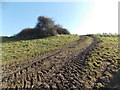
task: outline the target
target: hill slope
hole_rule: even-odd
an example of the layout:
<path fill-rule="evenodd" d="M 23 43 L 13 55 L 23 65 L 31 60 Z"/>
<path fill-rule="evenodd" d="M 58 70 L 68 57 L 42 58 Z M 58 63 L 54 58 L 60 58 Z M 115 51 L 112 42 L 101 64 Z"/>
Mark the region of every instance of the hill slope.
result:
<path fill-rule="evenodd" d="M 57 43 L 57 49 L 50 52 L 41 56 L 37 56 L 33 58 L 29 59 L 18 64 L 15 62 L 7 65 L 6 64 L 4 69 L 3 70 L 3 80 L 2 78 L 3 87 L 12 88 L 39 88 L 44 89 L 42 88 L 57 89 L 82 89 L 95 88 L 93 89 L 100 88 L 112 88 L 119 89 L 120 83 L 118 80 L 119 75 L 120 77 L 119 66 L 119 62 L 120 58 L 118 56 L 118 37 L 115 35 L 95 35 L 91 36 L 80 36 L 82 37 L 77 36 L 73 36 L 70 38 L 72 36 L 67 36 L 66 35 L 64 39 L 62 35 L 62 39 L 65 44 Z M 54 41 L 54 39 L 57 40 L 55 36 L 50 38 L 54 38 L 53 41 L 50 39 L 53 42 L 58 42 L 59 40 L 58 41 Z M 48 44 L 48 48 L 50 45 L 49 41 L 44 45 Z M 64 47 L 58 48 L 58 47 L 62 46 L 60 45 L 65 45 Z M 66 42 L 69 39 L 69 42 L 66 43 Z M 65 39 L 66 37 L 66 41 L 63 40 Z M 53 46 L 56 46 L 56 45 L 53 44 Z M 60 39 L 61 35 L 59 38 Z"/>
<path fill-rule="evenodd" d="M 2 57 L 3 55 L 2 63 L 10 63 L 21 60 L 21 59 L 25 59 L 23 60 L 33 57 L 38 56 L 47 52 L 53 50 L 57 49 L 59 46 L 59 48 L 68 44 L 74 42 L 74 41 L 79 39 L 79 36 L 73 35 L 61 35 L 59 36 L 55 36 L 42 39 L 25 40 L 19 40 L 17 41 L 16 39 L 12 38 L 12 39 L 10 38 L 6 39 L 8 38 L 3 38 L 4 42 L 3 40 L 2 49 Z"/>

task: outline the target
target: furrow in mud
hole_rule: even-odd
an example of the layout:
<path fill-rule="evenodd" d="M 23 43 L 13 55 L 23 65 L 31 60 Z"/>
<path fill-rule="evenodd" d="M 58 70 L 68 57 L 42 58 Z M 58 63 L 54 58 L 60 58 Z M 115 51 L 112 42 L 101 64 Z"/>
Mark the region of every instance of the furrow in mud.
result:
<path fill-rule="evenodd" d="M 42 59 L 38 59 L 33 62 L 32 64 L 28 64 L 28 65 L 20 69 L 17 70 L 19 71 L 6 75 L 7 76 L 2 79 L 2 81 L 3 88 L 30 88 L 49 89 L 59 89 L 57 90 L 66 89 L 78 89 L 82 90 L 89 89 L 97 89 L 104 86 L 108 87 L 108 84 L 111 77 L 112 77 L 110 73 L 113 73 L 116 68 L 114 65 L 106 60 L 104 60 L 100 65 L 102 66 L 90 67 L 89 65 L 89 61 L 90 63 L 89 57 L 91 57 L 92 51 L 98 50 L 97 49 L 97 44 L 102 41 L 100 41 L 94 37 L 92 36 L 86 36 L 81 39 L 70 45 L 62 49 L 58 50 L 50 55 Z M 89 42 L 85 41 L 90 38 L 91 38 Z M 76 48 L 75 50 L 72 48 Z"/>
<path fill-rule="evenodd" d="M 79 43 L 85 40 L 87 38 L 85 37 L 80 37 L 82 38 L 74 42 L 69 45 L 63 47 L 50 52 L 42 56 L 38 57 L 31 58 L 30 60 L 25 60 L 21 63 L 19 65 L 15 63 L 13 63 L 9 65 L 5 65 L 3 69 L 3 76 L 9 76 L 10 74 L 15 73 L 21 71 L 21 70 L 27 68 L 25 67 L 33 66 L 33 64 L 41 63 L 42 65 L 42 62 L 46 59 L 56 55 L 62 52 L 63 51 L 67 50 L 69 48 L 73 47 Z M 28 62 L 25 62 L 26 61 Z"/>

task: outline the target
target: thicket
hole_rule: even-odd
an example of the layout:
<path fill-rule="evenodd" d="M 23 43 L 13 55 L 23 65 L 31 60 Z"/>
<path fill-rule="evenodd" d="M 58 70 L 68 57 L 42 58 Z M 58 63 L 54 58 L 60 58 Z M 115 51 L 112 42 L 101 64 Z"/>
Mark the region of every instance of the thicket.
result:
<path fill-rule="evenodd" d="M 26 28 L 22 30 L 22 31 L 15 35 L 15 37 L 23 39 L 32 39 L 43 38 L 51 36 L 55 36 L 61 34 L 70 34 L 70 32 L 66 29 L 59 25 L 57 23 L 57 26 L 52 18 L 45 17 L 43 16 L 39 16 L 38 19 L 38 21 L 34 28 Z"/>

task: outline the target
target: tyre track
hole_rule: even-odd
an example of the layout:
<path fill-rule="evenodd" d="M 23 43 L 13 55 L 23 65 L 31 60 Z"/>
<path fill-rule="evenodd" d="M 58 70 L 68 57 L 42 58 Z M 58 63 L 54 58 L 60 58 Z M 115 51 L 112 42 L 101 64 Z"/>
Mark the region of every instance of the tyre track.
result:
<path fill-rule="evenodd" d="M 93 48 L 94 46 L 97 42 L 95 38 L 92 39 L 94 39 L 91 43 L 86 46 L 81 49 L 83 50 L 79 50 L 76 52 L 72 52 L 67 48 L 71 48 L 74 47 L 85 40 L 88 37 L 83 37 L 83 38 L 79 40 L 73 44 L 55 52 L 52 55 L 48 56 L 47 57 L 40 60 L 37 60 L 31 64 L 30 64 L 19 70 L 5 76 L 2 80 L 3 87 L 12 88 L 34 88 L 32 87 L 41 88 L 48 88 L 52 89 L 56 88 L 60 89 L 61 88 L 82 88 L 84 83 L 82 83 L 82 78 L 79 76 L 82 75 L 82 72 L 84 64 L 84 60 L 83 58 L 86 53 L 87 50 L 91 47 Z M 58 56 L 60 57 L 57 57 Z M 81 61 L 78 61 L 79 60 Z"/>
<path fill-rule="evenodd" d="M 86 37 L 80 37 L 82 38 L 78 40 L 70 44 L 71 45 L 64 46 L 56 50 L 54 50 L 46 54 L 41 57 L 42 56 L 38 57 L 30 58 L 34 60 L 30 60 L 33 62 L 30 62 L 28 61 L 27 63 L 21 62 L 23 63 L 18 66 L 19 65 L 15 65 L 16 63 L 15 64 L 13 63 L 8 66 L 5 66 L 5 69 L 3 70 L 4 72 L 3 73 L 7 74 L 2 76 L 8 76 L 9 75 L 18 71 L 22 71 L 20 70 L 27 68 L 25 67 L 33 66 L 33 64 L 41 63 L 42 65 L 42 62 L 46 59 L 55 55 L 58 54 L 64 50 L 68 49 L 66 48 L 71 48 L 71 47 L 76 45 L 80 42 L 84 41 Z M 11 71 L 13 72 L 11 74 Z M 17 71 L 16 69 L 17 67 Z M 14 65 L 14 66 L 13 67 L 13 65 Z"/>

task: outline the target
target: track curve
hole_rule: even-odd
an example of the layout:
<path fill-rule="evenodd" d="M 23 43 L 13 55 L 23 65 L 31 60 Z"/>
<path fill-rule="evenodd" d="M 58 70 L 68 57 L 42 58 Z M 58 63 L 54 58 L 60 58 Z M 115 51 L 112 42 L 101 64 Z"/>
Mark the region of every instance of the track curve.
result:
<path fill-rule="evenodd" d="M 79 89 L 84 88 L 83 76 L 85 71 L 84 72 L 85 63 L 86 65 L 85 59 L 92 49 L 94 49 L 96 45 L 98 42 L 96 38 L 92 36 L 82 36 L 81 39 L 80 39 L 73 43 L 60 49 L 59 49 L 47 54 L 41 58 L 34 58 L 34 60 L 32 60 L 32 63 L 27 63 L 29 64 L 24 63 L 18 66 L 10 67 L 7 68 L 5 73 L 3 74 L 2 83 L 2 87 L 5 88 L 36 88 L 59 89 L 63 89 L 61 88 L 68 89 L 77 88 Z M 9 72 L 7 71 L 13 71 L 11 72 L 7 73 Z"/>

